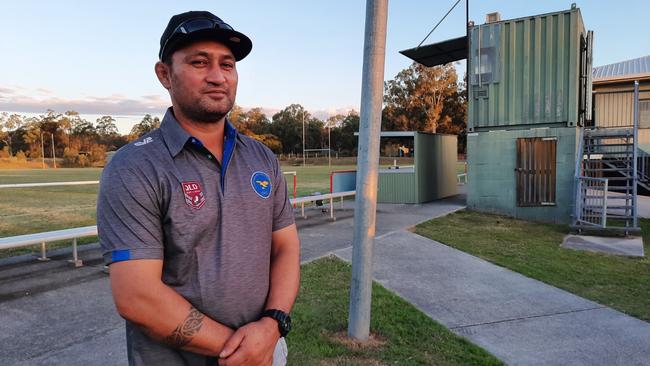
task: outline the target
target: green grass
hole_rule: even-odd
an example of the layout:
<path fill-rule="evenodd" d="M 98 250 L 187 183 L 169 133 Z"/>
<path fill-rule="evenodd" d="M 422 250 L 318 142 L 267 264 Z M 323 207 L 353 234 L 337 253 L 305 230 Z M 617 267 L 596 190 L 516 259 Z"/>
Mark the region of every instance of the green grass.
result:
<path fill-rule="evenodd" d="M 456 213 L 418 225 L 415 231 L 419 234 L 551 285 L 611 307 L 646 321 L 650 321 L 650 259 L 646 256 L 650 255 L 650 219 L 640 219 L 646 258 L 633 258 L 560 248 L 563 238 L 568 232 L 568 227 L 564 225 L 539 224 L 499 216 L 468 211 L 461 211 Z"/>
<path fill-rule="evenodd" d="M 301 272 L 301 288 L 292 314 L 294 329 L 287 339 L 289 347 L 288 365 L 356 365 L 360 366 L 373 365 L 501 365 L 501 362 L 482 349 L 463 338 L 456 336 L 444 327 L 431 319 L 404 300 L 377 284 L 373 284 L 371 328 L 372 341 L 367 345 L 363 346 L 346 338 L 351 266 L 333 257 L 328 257 L 303 266 Z"/>

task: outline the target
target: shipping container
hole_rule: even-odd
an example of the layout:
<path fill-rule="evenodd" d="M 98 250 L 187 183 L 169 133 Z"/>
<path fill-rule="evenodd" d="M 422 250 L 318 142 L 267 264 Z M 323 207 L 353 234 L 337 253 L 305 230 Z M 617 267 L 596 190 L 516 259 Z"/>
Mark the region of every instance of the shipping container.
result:
<path fill-rule="evenodd" d="M 472 26 L 470 30 L 469 55 L 468 132 L 474 132 L 515 127 L 521 128 L 547 126 L 582 126 L 585 119 L 590 119 L 591 85 L 590 45 L 593 37 L 585 29 L 580 10 L 574 7 L 570 10 Z"/>

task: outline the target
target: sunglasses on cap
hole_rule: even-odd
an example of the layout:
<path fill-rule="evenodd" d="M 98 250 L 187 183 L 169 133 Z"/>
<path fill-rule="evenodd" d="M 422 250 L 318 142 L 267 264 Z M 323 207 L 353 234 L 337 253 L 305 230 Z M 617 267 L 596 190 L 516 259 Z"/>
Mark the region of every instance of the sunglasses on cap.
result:
<path fill-rule="evenodd" d="M 171 33 L 166 40 L 161 50 L 160 55 L 164 55 L 169 42 L 178 34 L 190 34 L 194 32 L 211 29 L 220 29 L 234 31 L 232 27 L 226 23 L 218 19 L 204 18 L 193 18 L 185 21 L 178 25 Z"/>

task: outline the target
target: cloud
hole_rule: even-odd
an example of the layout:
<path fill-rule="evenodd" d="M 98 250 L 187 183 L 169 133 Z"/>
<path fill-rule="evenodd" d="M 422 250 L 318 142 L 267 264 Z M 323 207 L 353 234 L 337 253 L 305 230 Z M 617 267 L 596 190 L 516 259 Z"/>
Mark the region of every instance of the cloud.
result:
<path fill-rule="evenodd" d="M 142 96 L 137 99 L 120 94 L 113 94 L 105 96 L 89 96 L 82 98 L 61 98 L 54 96 L 51 90 L 43 88 L 32 90 L 23 87 L 17 86 L 12 88 L 6 87 L 0 87 L 0 111 L 8 111 L 22 113 L 43 113 L 49 109 L 59 112 L 74 110 L 81 114 L 100 115 L 110 115 L 114 116 L 125 115 L 131 116 L 149 114 L 162 114 L 170 104 L 168 96 L 155 94 Z M 323 120 L 338 114 L 346 115 L 353 110 L 358 110 L 354 107 L 345 107 L 343 108 L 332 108 L 321 110 L 308 110 L 313 117 Z M 282 108 L 261 107 L 264 114 L 270 119 L 276 113 Z M 243 110 L 249 110 L 254 107 L 242 106 Z"/>
<path fill-rule="evenodd" d="M 74 99 L 60 98 L 51 96 L 52 92 L 48 89 L 40 88 L 30 92 L 24 92 L 8 88 L 0 88 L 0 110 L 30 113 L 41 113 L 49 109 L 61 112 L 73 110 L 83 114 L 114 115 L 139 115 L 149 113 L 159 113 L 169 107 L 169 101 L 162 96 L 154 95 L 149 95 L 138 98 L 131 98 L 118 94 L 106 96 L 91 96 L 84 98 Z"/>

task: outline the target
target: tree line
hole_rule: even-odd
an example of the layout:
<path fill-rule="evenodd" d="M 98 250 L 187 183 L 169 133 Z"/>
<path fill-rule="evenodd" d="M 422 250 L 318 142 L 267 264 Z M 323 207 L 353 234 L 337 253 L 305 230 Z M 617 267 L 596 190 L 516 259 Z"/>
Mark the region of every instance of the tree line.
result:
<path fill-rule="evenodd" d="M 64 164 L 71 166 L 103 165 L 107 151 L 113 151 L 160 126 L 160 119 L 147 114 L 125 135 L 119 134 L 113 116 L 102 116 L 93 123 L 81 117 L 78 112 L 72 110 L 61 113 L 51 110 L 38 116 L 28 117 L 18 114 L 0 113 L 0 157 L 35 158 L 55 156 L 64 160 Z M 420 131 L 455 134 L 459 136 L 459 151 L 464 151 L 465 141 L 466 92 L 465 83 L 458 80 L 455 69 L 451 64 L 427 68 L 415 63 L 384 84 L 384 104 L 382 114 L 382 131 Z M 334 115 L 325 120 L 317 119 L 300 104 L 292 104 L 268 118 L 261 108 L 253 108 L 246 111 L 235 104 L 228 117 L 239 131 L 265 144 L 277 154 L 301 154 L 303 147 L 303 124 L 306 149 L 330 149 L 342 155 L 356 156 L 357 140 L 353 133 L 359 130 L 360 117 L 356 111 L 351 111 L 344 115 Z"/>

